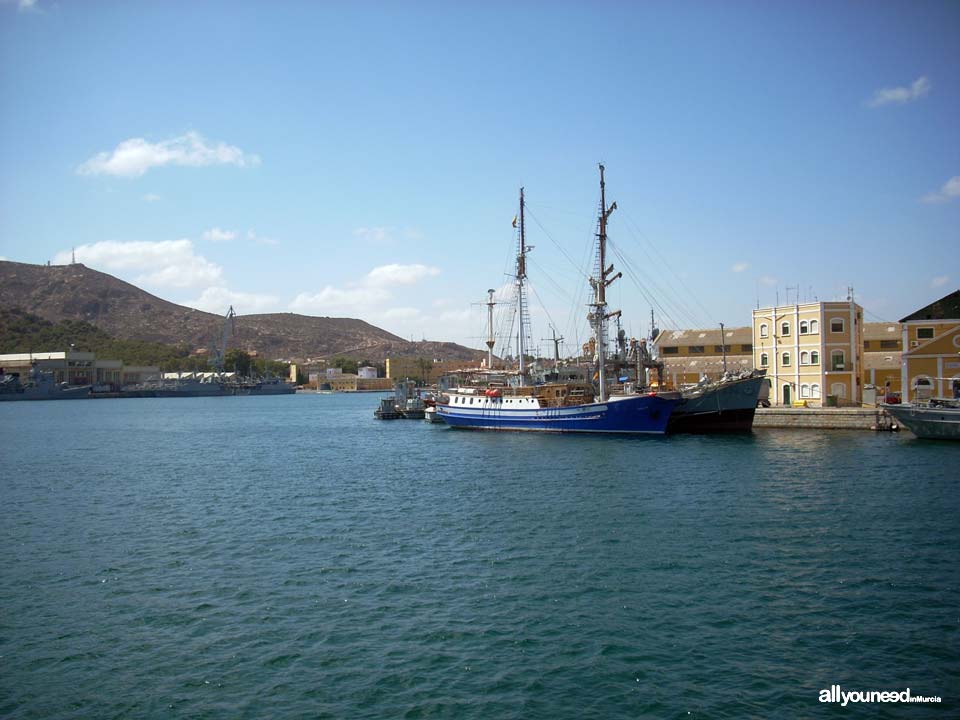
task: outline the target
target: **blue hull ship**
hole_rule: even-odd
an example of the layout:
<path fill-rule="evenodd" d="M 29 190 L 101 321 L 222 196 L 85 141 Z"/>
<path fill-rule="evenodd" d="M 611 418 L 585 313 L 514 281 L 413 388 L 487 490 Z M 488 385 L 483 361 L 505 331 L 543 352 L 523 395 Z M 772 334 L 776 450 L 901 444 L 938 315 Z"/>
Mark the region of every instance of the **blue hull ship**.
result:
<path fill-rule="evenodd" d="M 571 405 L 543 406 L 539 397 L 523 396 L 490 397 L 484 394 L 473 394 L 466 389 L 452 392 L 437 404 L 437 412 L 450 427 L 484 430 L 526 431 L 569 433 L 665 434 L 672 411 L 678 400 L 654 395 L 612 397 L 603 402 L 592 402 Z"/>

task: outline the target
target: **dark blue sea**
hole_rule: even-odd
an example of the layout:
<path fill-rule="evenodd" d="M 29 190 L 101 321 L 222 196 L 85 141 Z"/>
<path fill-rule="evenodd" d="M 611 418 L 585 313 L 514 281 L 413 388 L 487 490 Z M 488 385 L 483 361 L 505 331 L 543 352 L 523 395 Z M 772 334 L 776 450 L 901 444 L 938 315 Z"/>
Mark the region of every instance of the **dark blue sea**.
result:
<path fill-rule="evenodd" d="M 415 421 L 374 421 L 378 395 L 308 395 L 289 396 L 0 403 L 0 716 L 12 718 L 667 718 L 960 717 L 960 445 L 917 440 L 911 434 L 761 430 L 743 437 L 618 438 L 465 432 Z M 830 686 L 942 697 L 941 704 L 826 705 L 817 698 Z"/>

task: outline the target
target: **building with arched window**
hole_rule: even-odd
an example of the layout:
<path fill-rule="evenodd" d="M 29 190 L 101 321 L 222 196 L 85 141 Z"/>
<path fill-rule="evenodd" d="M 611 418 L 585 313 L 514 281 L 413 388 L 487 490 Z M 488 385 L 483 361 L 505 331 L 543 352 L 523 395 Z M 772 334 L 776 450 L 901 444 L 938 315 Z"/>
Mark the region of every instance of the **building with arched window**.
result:
<path fill-rule="evenodd" d="M 901 390 L 904 401 L 922 400 L 928 397 L 954 397 L 960 390 L 960 289 L 901 319 L 902 356 L 900 378 Z"/>
<path fill-rule="evenodd" d="M 758 309 L 753 312 L 753 347 L 756 367 L 765 367 L 771 387 L 770 402 L 784 406 L 799 403 L 815 405 L 826 403 L 828 395 L 835 399 L 837 405 L 859 405 L 862 397 L 861 369 L 863 352 L 863 310 L 853 300 L 840 302 L 814 302 Z"/>

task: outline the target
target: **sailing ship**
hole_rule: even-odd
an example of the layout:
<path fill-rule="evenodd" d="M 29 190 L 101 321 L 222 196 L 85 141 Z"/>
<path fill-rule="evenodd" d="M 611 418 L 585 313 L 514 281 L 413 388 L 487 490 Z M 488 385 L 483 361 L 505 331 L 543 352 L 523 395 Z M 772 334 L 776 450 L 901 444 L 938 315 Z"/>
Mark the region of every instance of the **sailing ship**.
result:
<path fill-rule="evenodd" d="M 606 260 L 607 222 L 617 203 L 607 207 L 605 197 L 604 165 L 599 165 L 601 198 L 597 239 L 598 272 L 591 280 L 593 295 L 590 317 L 596 335 L 597 361 L 597 388 L 590 383 L 549 383 L 527 386 L 524 339 L 524 282 L 526 278 L 526 251 L 523 187 L 520 192 L 519 232 L 516 276 L 519 325 L 518 339 L 519 369 L 516 386 L 498 383 L 485 387 L 461 387 L 447 391 L 437 402 L 437 413 L 452 428 L 469 429 L 589 433 L 664 434 L 677 399 L 652 393 L 608 395 L 607 388 L 605 347 L 607 320 L 619 316 L 620 311 L 607 312 L 606 288 L 620 276 Z"/>

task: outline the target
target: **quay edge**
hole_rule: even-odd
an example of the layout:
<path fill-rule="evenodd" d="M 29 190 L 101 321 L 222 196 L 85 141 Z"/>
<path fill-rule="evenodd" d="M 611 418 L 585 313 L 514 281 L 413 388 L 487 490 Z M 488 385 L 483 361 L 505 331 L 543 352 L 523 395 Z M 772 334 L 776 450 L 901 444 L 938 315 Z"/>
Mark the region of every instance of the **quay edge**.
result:
<path fill-rule="evenodd" d="M 757 408 L 754 418 L 753 428 L 831 429 L 850 430 L 864 430 L 889 429 L 891 418 L 881 408 L 797 408 L 773 407 L 771 408 Z"/>

